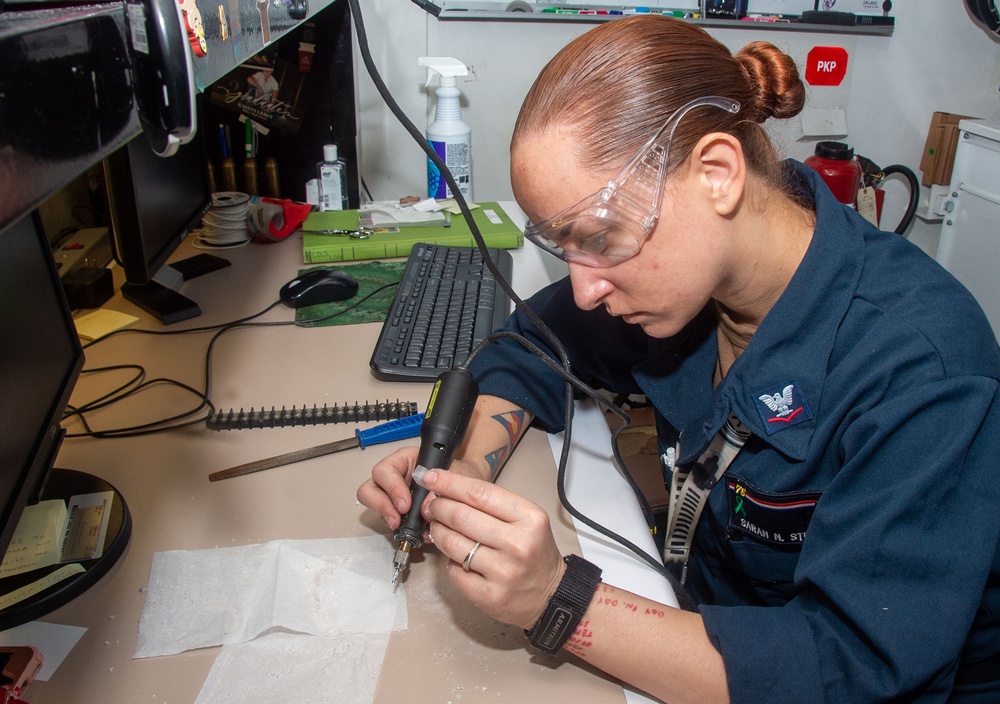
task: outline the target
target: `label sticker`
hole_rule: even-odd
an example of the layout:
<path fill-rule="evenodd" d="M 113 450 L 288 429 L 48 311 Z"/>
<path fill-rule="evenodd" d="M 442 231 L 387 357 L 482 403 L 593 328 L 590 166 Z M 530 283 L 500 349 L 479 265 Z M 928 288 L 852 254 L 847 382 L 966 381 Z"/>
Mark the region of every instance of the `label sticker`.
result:
<path fill-rule="evenodd" d="M 145 11 L 143 5 L 136 3 L 130 3 L 127 7 L 127 12 L 129 29 L 131 44 L 133 49 L 144 54 L 150 54 L 146 23 Z"/>
<path fill-rule="evenodd" d="M 74 496 L 70 499 L 68 507 L 68 517 L 63 542 L 61 561 L 68 562 L 98 558 L 102 555 L 110 517 L 110 509 L 114 494 L 109 491 Z"/>
<path fill-rule="evenodd" d="M 805 75 L 806 81 L 812 86 L 839 86 L 846 76 L 848 63 L 848 54 L 845 48 L 832 46 L 819 46 L 811 49 L 807 55 Z"/>
<path fill-rule="evenodd" d="M 857 209 L 860 214 L 873 225 L 878 226 L 878 221 L 877 202 L 874 188 L 869 186 L 859 190 L 857 198 Z"/>

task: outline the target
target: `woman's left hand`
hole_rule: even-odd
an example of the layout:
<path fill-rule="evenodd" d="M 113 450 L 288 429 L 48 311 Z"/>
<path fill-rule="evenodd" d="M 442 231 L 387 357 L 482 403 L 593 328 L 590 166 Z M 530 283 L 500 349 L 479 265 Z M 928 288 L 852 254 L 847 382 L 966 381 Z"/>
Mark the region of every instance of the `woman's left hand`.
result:
<path fill-rule="evenodd" d="M 424 475 L 423 482 L 434 496 L 426 506 L 431 517 L 430 534 L 436 547 L 453 561 L 448 566 L 449 576 L 462 592 L 485 613 L 502 622 L 529 629 L 537 622 L 562 577 L 565 566 L 551 530 L 549 516 L 542 508 L 522 497 L 489 482 L 445 471 L 433 470 Z M 475 544 L 479 543 L 471 559 L 467 559 Z"/>

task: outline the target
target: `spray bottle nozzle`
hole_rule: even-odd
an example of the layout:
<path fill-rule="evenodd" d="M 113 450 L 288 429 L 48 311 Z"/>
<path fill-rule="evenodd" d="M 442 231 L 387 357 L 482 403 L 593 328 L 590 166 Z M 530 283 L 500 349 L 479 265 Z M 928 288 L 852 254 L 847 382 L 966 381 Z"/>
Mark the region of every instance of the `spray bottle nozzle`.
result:
<path fill-rule="evenodd" d="M 457 82 L 455 77 L 468 75 L 468 69 L 466 65 L 457 59 L 450 57 L 420 57 L 417 64 L 428 67 L 428 77 L 425 86 L 429 86 L 433 78 L 435 72 L 441 77 L 441 85 L 446 86 L 455 86 Z"/>

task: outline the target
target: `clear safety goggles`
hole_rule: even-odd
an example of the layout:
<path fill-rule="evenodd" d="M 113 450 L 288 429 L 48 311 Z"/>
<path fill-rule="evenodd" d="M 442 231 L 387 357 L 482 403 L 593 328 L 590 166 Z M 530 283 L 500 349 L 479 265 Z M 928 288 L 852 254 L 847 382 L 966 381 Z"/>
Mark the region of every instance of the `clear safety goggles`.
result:
<path fill-rule="evenodd" d="M 629 161 L 606 187 L 540 223 L 526 223 L 525 238 L 562 260 L 599 268 L 611 267 L 636 255 L 657 223 L 668 168 L 670 147 L 675 129 L 686 113 L 700 106 L 714 106 L 732 113 L 739 112 L 740 102 L 716 96 L 708 96 L 689 102 L 673 113 L 659 130 Z"/>

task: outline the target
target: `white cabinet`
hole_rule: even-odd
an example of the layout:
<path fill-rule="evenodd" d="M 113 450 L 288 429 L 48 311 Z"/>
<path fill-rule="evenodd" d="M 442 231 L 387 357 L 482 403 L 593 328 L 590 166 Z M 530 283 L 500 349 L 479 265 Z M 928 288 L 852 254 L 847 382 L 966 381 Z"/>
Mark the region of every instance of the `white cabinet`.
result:
<path fill-rule="evenodd" d="M 993 327 L 994 333 L 1000 336 L 1000 123 L 963 119 L 959 124 L 960 131 L 948 197 L 944 204 L 945 213 L 937 256 L 937 260 L 969 289 L 983 308 Z"/>

